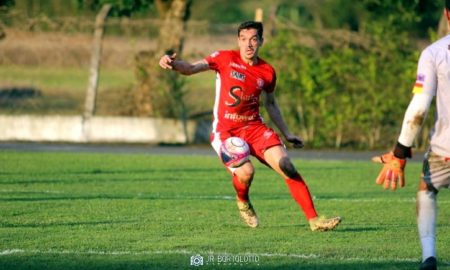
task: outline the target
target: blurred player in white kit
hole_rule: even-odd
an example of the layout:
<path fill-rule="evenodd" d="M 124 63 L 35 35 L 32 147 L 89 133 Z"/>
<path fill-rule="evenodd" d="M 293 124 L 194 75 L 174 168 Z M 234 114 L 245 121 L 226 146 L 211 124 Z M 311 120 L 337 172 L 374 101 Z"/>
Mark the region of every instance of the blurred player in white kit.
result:
<path fill-rule="evenodd" d="M 406 111 L 397 144 L 392 152 L 373 158 L 374 161 L 383 163 L 384 165 L 375 182 L 387 189 L 396 190 L 398 183 L 402 188 L 405 184 L 404 171 L 406 159 L 412 157 L 411 148 L 416 137 L 419 133 L 432 101 L 436 95 L 436 112 L 434 126 L 430 134 L 430 143 L 429 148 L 424 158 L 422 174 L 420 178 L 417 195 L 417 222 L 422 251 L 422 262 L 418 269 L 437 269 L 436 248 L 436 221 L 437 209 L 436 200 L 439 189 L 450 187 L 450 35 L 447 35 L 429 46 L 422 51 L 418 64 L 416 81 L 413 90 L 413 97 Z M 450 28 L 450 0 L 445 0 L 445 15 Z"/>

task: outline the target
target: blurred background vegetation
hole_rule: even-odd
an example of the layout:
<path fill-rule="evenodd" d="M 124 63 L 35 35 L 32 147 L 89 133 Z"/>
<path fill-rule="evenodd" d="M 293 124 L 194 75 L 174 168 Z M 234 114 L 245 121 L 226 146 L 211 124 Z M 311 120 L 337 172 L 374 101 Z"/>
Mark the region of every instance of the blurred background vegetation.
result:
<path fill-rule="evenodd" d="M 407 0 L 246 0 L 239 1 L 216 0 L 184 0 L 188 11 L 183 18 L 185 25 L 181 58 L 191 61 L 201 59 L 217 49 L 232 49 L 236 47 L 236 28 L 241 21 L 254 19 L 257 7 L 263 9 L 265 29 L 265 44 L 260 54 L 276 68 L 278 77 L 277 98 L 290 129 L 304 138 L 309 148 L 338 148 L 361 149 L 390 148 L 396 140 L 415 79 L 416 64 L 421 50 L 443 34 L 438 29 L 445 1 Z M 160 40 L 167 9 L 174 0 L 0 0 L 0 114 L 82 114 L 88 78 L 88 72 L 96 14 L 105 3 L 111 3 L 112 7 L 105 25 L 96 115 L 151 116 L 190 119 L 210 119 L 214 96 L 214 74 L 209 72 L 190 77 L 176 77 L 162 78 L 155 61 L 162 49 Z M 135 96 L 138 91 L 149 91 L 152 110 L 141 110 Z M 429 127 L 428 122 L 416 144 L 420 148 L 426 144 Z M 147 87 L 142 87 L 144 78 L 157 78 Z"/>

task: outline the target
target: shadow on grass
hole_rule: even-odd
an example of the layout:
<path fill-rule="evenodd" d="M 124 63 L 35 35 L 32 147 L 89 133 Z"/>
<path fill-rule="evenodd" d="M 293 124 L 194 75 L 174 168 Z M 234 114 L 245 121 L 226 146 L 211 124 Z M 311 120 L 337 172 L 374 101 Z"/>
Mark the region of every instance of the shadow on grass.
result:
<path fill-rule="evenodd" d="M 38 223 L 18 224 L 4 223 L 0 223 L 0 228 L 30 228 L 45 227 L 62 226 L 66 226 L 70 227 L 75 226 L 90 226 L 117 224 L 123 224 L 136 223 L 139 221 L 137 220 L 123 220 L 119 221 L 115 220 L 107 220 L 105 221 L 100 221 L 78 222 L 62 222 L 42 223 Z"/>
<path fill-rule="evenodd" d="M 333 232 L 340 232 L 344 233 L 349 232 L 360 232 L 364 233 L 370 231 L 380 231 L 380 227 L 366 227 L 360 226 L 362 227 L 356 227 L 350 228 L 348 227 L 344 228 L 340 227 Z"/>
<path fill-rule="evenodd" d="M 0 198 L 0 201 L 5 202 L 29 202 L 62 201 L 77 201 L 100 200 L 137 200 L 160 201 L 158 200 L 179 201 L 205 200 L 208 201 L 230 201 L 233 197 L 222 195 L 215 196 L 195 195 L 154 195 L 150 194 L 138 195 L 119 195 L 97 194 L 89 196 L 58 196 L 60 195 L 53 196 L 31 197 L 25 197 L 26 195 L 19 194 L 13 196 L 24 196 L 22 197 L 18 197 Z"/>
<path fill-rule="evenodd" d="M 168 176 L 173 181 L 182 181 L 183 179 L 182 175 L 193 173 L 209 173 L 217 172 L 217 169 L 213 168 L 207 169 L 181 168 L 179 169 L 164 169 L 132 170 L 121 171 L 119 170 L 101 170 L 97 169 L 89 171 L 59 173 L 57 174 L 68 178 L 50 178 L 55 176 L 56 172 L 42 173 L 38 173 L 38 177 L 49 176 L 49 179 L 10 179 L 0 180 L 0 185 L 5 184 L 9 185 L 14 184 L 18 185 L 27 184 L 41 184 L 64 183 L 73 183 L 114 182 L 131 182 L 154 181 L 166 181 Z M 0 175 L 8 175 L 12 176 L 16 175 L 22 178 L 24 174 L 19 172 L 15 173 L 3 172 Z M 121 175 L 134 175 L 137 174 L 141 175 L 140 177 L 134 179 L 119 177 Z M 108 175 L 115 176 L 107 179 L 101 178 L 90 178 L 97 176 L 110 176 Z M 158 173 L 170 173 L 170 175 L 160 174 Z M 66 176 L 75 176 L 75 178 Z M 176 178 L 172 177 L 177 174 Z"/>

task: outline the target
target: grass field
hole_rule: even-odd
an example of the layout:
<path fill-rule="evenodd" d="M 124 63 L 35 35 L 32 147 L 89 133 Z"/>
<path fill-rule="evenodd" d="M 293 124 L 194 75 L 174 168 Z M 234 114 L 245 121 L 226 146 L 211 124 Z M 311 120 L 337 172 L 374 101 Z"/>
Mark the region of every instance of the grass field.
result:
<path fill-rule="evenodd" d="M 89 73 L 88 66 L 84 69 L 80 68 L 55 67 L 11 66 L 0 65 L 0 76 L 2 79 L 1 84 L 20 86 L 31 86 L 44 91 L 54 90 L 64 90 L 82 94 L 84 96 L 87 86 Z M 104 69 L 106 68 L 100 70 L 100 87 L 105 89 L 126 87 L 133 83 L 134 77 L 132 69 Z"/>
<path fill-rule="evenodd" d="M 0 113 L 15 114 L 82 114 L 84 107 L 85 97 L 88 80 L 88 68 L 80 68 L 54 67 L 12 66 L 0 65 Z M 121 112 L 118 108 L 130 105 L 123 101 L 127 94 L 136 84 L 136 79 L 132 68 L 102 68 L 100 72 L 97 102 L 97 114 L 104 115 L 116 115 Z M 206 72 L 198 75 L 185 77 L 187 94 L 186 93 L 185 101 L 191 114 L 212 110 L 214 98 L 214 84 L 215 76 L 214 72 Z M 26 87 L 39 91 L 40 95 L 32 98 L 18 99 L 19 98 L 1 99 L 2 90 L 16 88 L 20 89 Z"/>
<path fill-rule="evenodd" d="M 303 216 L 290 196 L 284 183 L 275 173 L 257 164 L 257 171 L 251 194 L 254 205 L 260 217 L 261 226 L 256 229 L 246 228 L 239 219 L 230 178 L 214 156 L 193 156 L 126 154 L 117 154 L 26 152 L 2 151 L 0 157 L 0 269 L 278 269 L 416 269 L 420 258 L 420 252 L 415 219 L 415 190 L 420 163 L 409 163 L 407 169 L 407 187 L 395 193 L 382 191 L 373 182 L 379 167 L 364 161 L 345 162 L 339 161 L 293 160 L 306 179 L 315 200 L 317 209 L 321 215 L 341 215 L 344 221 L 336 231 L 320 233 L 310 232 Z M 438 251 L 441 269 L 450 269 L 450 208 L 450 194 L 444 191 L 439 194 Z M 204 266 L 190 266 L 190 257 L 197 254 L 204 258 Z"/>

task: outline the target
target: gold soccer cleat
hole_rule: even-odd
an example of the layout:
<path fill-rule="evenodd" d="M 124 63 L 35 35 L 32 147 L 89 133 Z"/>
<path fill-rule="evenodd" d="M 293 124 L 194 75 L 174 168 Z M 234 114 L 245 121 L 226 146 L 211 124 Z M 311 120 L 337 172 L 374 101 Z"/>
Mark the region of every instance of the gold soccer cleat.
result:
<path fill-rule="evenodd" d="M 254 209 L 251 203 L 249 202 L 243 202 L 238 199 L 237 200 L 237 204 L 240 214 L 242 220 L 250 227 L 255 228 L 258 226 L 259 222 Z"/>
<path fill-rule="evenodd" d="M 327 218 L 321 217 L 317 217 L 310 220 L 309 219 L 310 229 L 313 231 L 325 231 L 332 230 L 337 227 L 337 225 L 341 222 L 341 218 L 339 217 Z"/>

